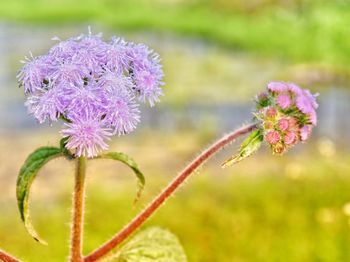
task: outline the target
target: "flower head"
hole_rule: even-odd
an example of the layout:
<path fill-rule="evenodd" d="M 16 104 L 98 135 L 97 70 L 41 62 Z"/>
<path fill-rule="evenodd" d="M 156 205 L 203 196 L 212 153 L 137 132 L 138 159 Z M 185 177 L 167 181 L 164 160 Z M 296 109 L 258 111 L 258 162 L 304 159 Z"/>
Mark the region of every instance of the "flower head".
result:
<path fill-rule="evenodd" d="M 106 120 L 109 126 L 113 128 L 115 134 L 121 135 L 124 134 L 129 133 L 135 129 L 137 124 L 140 120 L 140 112 L 137 104 L 133 96 L 131 96 L 127 91 L 121 90 L 115 91 L 111 90 L 107 108 L 108 108 Z"/>
<path fill-rule="evenodd" d="M 257 111 L 255 114 L 256 118 L 262 122 L 261 127 L 266 142 L 270 145 L 273 152 L 278 154 L 282 153 L 299 141 L 306 141 L 310 136 L 313 128 L 317 123 L 317 117 L 316 110 L 318 106 L 316 99 L 316 95 L 314 95 L 308 90 L 303 89 L 296 85 L 291 83 L 275 82 L 268 83 L 267 91 L 257 96 Z"/>
<path fill-rule="evenodd" d="M 108 146 L 105 141 L 106 139 L 108 140 L 112 134 L 110 129 L 105 127 L 104 123 L 97 117 L 92 117 L 87 114 L 83 116 L 79 115 L 71 118 L 75 120 L 71 123 L 66 123 L 67 129 L 62 130 L 61 132 L 63 136 L 69 138 L 66 145 L 67 149 L 75 151 L 75 155 L 78 157 L 82 156 L 93 157 L 97 155 L 101 150 L 107 150 Z"/>
<path fill-rule="evenodd" d="M 142 44 L 137 44 L 139 45 L 134 45 L 129 49 L 127 53 L 131 60 L 130 69 L 131 75 L 135 83 L 135 87 L 138 94 L 139 99 L 144 102 L 147 100 L 152 107 L 159 99 L 162 94 L 162 90 L 161 88 L 164 84 L 162 80 L 164 75 L 160 61 L 159 55 L 151 50 L 149 50 L 146 46 Z"/>
<path fill-rule="evenodd" d="M 62 114 L 64 110 L 64 104 L 61 98 L 60 90 L 57 88 L 52 88 L 47 91 L 40 93 L 30 95 L 27 100 L 25 104 L 27 107 L 29 113 L 33 114 L 39 123 L 43 123 L 48 119 L 50 122 L 55 121 L 59 118 L 60 114 Z"/>
<path fill-rule="evenodd" d="M 84 65 L 83 67 L 83 63 L 75 61 L 71 59 L 66 59 L 64 60 L 58 60 L 52 63 L 51 66 L 52 69 L 48 77 L 51 81 L 57 84 L 64 84 L 68 85 L 72 84 L 77 85 L 83 83 L 83 79 L 89 77 L 89 71 Z"/>
<path fill-rule="evenodd" d="M 267 88 L 269 92 L 272 92 L 281 93 L 286 91 L 288 88 L 287 84 L 282 82 L 269 82 Z"/>
<path fill-rule="evenodd" d="M 21 69 L 17 74 L 17 78 L 21 86 L 23 86 L 26 94 L 33 93 L 42 89 L 45 84 L 47 84 L 46 77 L 48 73 L 48 57 L 44 56 L 34 58 L 31 53 L 29 57 L 25 57 L 25 60 L 20 61 L 25 65 Z"/>
<path fill-rule="evenodd" d="M 97 113 L 97 114 L 101 113 L 105 110 L 107 97 L 106 91 L 98 87 L 96 83 L 90 82 L 85 85 L 82 82 L 81 85 L 72 85 L 63 87 L 64 92 L 66 96 L 65 97 L 67 113 L 68 118 L 72 114 L 80 114 L 84 111 L 88 111 L 90 113 Z"/>
<path fill-rule="evenodd" d="M 289 120 L 286 118 L 282 118 L 278 120 L 278 127 L 281 131 L 285 131 L 288 130 L 289 126 Z"/>
<path fill-rule="evenodd" d="M 298 109 L 302 112 L 306 114 L 310 114 L 316 110 L 318 106 L 318 105 L 315 99 L 315 96 L 312 95 L 309 90 L 303 90 L 296 98 L 296 105 Z"/>
<path fill-rule="evenodd" d="M 282 94 L 278 96 L 277 95 L 276 101 L 279 106 L 283 109 L 286 109 L 290 107 L 292 103 L 292 101 L 289 95 L 287 94 Z"/>
<path fill-rule="evenodd" d="M 104 150 L 108 147 L 105 141 L 113 135 L 123 135 L 133 131 L 140 119 L 139 103 L 147 101 L 152 107 L 162 94 L 163 72 L 160 63 L 159 55 L 145 45 L 131 43 L 119 38 L 113 38 L 108 42 L 104 41 L 101 34 L 95 35 L 90 33 L 62 41 L 54 37 L 57 42 L 46 55 L 27 58 L 22 69 L 17 74 L 18 81 L 24 88 L 27 99 L 26 105 L 29 112 L 41 123 L 47 121 L 52 122 L 61 119 L 67 120 L 66 127 L 62 132 L 64 137 L 68 137 L 66 147 L 75 152 L 76 156 L 95 157 L 100 150 Z"/>
<path fill-rule="evenodd" d="M 268 143 L 272 145 L 274 145 L 278 143 L 280 141 L 281 137 L 279 133 L 280 132 L 278 132 L 274 130 L 270 131 L 268 131 L 265 136 Z"/>
<path fill-rule="evenodd" d="M 312 127 L 310 125 L 306 125 L 300 128 L 300 140 L 302 141 L 306 141 L 309 137 L 310 136 L 312 131 Z"/>
<path fill-rule="evenodd" d="M 116 71 L 121 73 L 124 69 L 129 67 L 129 64 L 131 61 L 130 57 L 128 57 L 127 52 L 129 48 L 130 48 L 128 44 L 124 39 L 120 38 L 114 38 L 116 37 L 112 38 L 111 43 L 107 48 L 106 53 L 107 58 L 106 59 L 106 66 L 109 70 Z"/>

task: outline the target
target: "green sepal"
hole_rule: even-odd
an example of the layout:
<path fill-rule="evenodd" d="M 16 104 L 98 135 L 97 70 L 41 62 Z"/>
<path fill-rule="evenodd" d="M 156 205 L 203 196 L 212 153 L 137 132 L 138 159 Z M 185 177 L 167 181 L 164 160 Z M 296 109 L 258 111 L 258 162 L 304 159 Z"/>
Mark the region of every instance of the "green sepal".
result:
<path fill-rule="evenodd" d="M 143 174 L 138 167 L 138 166 L 134 160 L 126 154 L 121 152 L 110 152 L 108 153 L 102 154 L 96 158 L 98 158 L 111 159 L 119 161 L 125 164 L 131 168 L 134 172 L 138 180 L 138 189 L 134 202 L 134 204 L 140 199 L 142 191 L 145 185 L 145 178 Z"/>
<path fill-rule="evenodd" d="M 240 147 L 238 154 L 235 155 L 230 158 L 223 163 L 222 166 L 223 168 L 234 164 L 248 157 L 257 151 L 260 147 L 263 141 L 263 134 L 261 129 L 256 129 L 258 130 L 253 131 L 243 142 Z"/>
<path fill-rule="evenodd" d="M 30 190 L 31 185 L 39 170 L 50 160 L 57 157 L 61 156 L 62 152 L 61 148 L 53 147 L 42 147 L 39 148 L 29 155 L 19 172 L 16 189 L 17 202 L 21 218 L 24 223 L 25 227 L 28 232 L 34 239 L 43 244 L 46 244 L 46 242 L 40 238 L 31 223 L 29 213 L 28 206 L 28 202 Z"/>
<path fill-rule="evenodd" d="M 183 248 L 177 237 L 169 231 L 161 228 L 153 227 L 140 232 L 136 235 L 114 254 L 106 258 L 106 261 L 127 262 L 137 262 L 141 261 L 146 262 L 162 261 L 171 262 L 187 262 L 187 258 Z"/>
<path fill-rule="evenodd" d="M 261 99 L 256 99 L 256 103 L 257 109 L 258 110 L 262 108 L 264 108 L 270 106 L 272 104 L 272 100 L 270 96 L 269 95 L 265 95 L 267 96 Z"/>

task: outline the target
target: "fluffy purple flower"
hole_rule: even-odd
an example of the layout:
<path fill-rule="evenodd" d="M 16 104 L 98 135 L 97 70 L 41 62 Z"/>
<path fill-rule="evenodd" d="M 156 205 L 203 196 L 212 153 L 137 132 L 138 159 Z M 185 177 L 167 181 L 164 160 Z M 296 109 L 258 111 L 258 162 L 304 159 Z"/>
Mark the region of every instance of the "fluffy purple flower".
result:
<path fill-rule="evenodd" d="M 307 97 L 304 93 L 302 94 L 297 96 L 296 99 L 296 104 L 299 110 L 305 114 L 309 114 L 313 112 L 315 110 L 313 106 L 312 102 L 308 96 Z"/>
<path fill-rule="evenodd" d="M 69 137 L 66 145 L 67 149 L 74 150 L 77 157 L 83 156 L 90 157 L 96 157 L 101 150 L 107 150 L 108 146 L 105 140 L 109 140 L 112 135 L 111 130 L 108 128 L 104 127 L 104 123 L 97 117 L 81 116 L 75 116 L 73 123 L 64 123 L 68 128 L 61 131 L 63 137 Z"/>
<path fill-rule="evenodd" d="M 57 121 L 58 117 L 62 114 L 64 109 L 64 105 L 61 98 L 61 94 L 59 93 L 59 89 L 55 88 L 51 88 L 45 92 L 34 94 L 29 96 L 25 104 L 27 107 L 29 113 L 33 114 L 36 119 L 41 123 L 45 122 L 46 119 L 49 119 L 49 121 Z"/>
<path fill-rule="evenodd" d="M 309 120 L 312 125 L 316 126 L 317 124 L 317 116 L 316 111 L 312 111 L 308 116 L 309 116 Z"/>
<path fill-rule="evenodd" d="M 122 135 L 123 134 L 129 133 L 135 129 L 137 124 L 140 120 L 140 112 L 137 104 L 134 99 L 127 91 L 123 90 L 116 91 L 112 90 L 112 92 L 109 92 L 108 100 L 108 104 L 107 108 L 108 108 L 105 121 L 114 129 L 114 134 Z"/>
<path fill-rule="evenodd" d="M 289 91 L 294 95 L 299 95 L 303 92 L 301 88 L 295 84 L 293 83 L 287 83 L 287 87 L 288 91 Z"/>
<path fill-rule="evenodd" d="M 316 109 L 318 108 L 318 104 L 316 100 L 316 97 L 320 95 L 318 93 L 314 94 L 311 93 L 310 90 L 304 90 L 304 94 L 309 100 L 313 108 Z"/>
<path fill-rule="evenodd" d="M 133 91 L 135 88 L 135 86 L 131 78 L 131 77 L 123 75 L 116 71 L 105 70 L 103 74 L 99 77 L 98 86 L 108 91 L 114 90 L 115 91 L 122 90 L 127 89 L 125 90 Z"/>
<path fill-rule="evenodd" d="M 316 100 L 316 96 L 317 98 L 318 94 L 313 95 L 309 90 L 303 90 L 299 88 L 299 90 L 298 91 L 297 86 L 294 86 L 294 88 L 296 95 L 296 102 L 295 102 L 298 109 L 305 114 L 312 114 L 318 108 L 318 104 Z"/>
<path fill-rule="evenodd" d="M 67 148 L 75 152 L 76 156 L 83 156 L 92 157 L 97 155 L 98 151 L 107 149 L 106 139 L 113 135 L 120 135 L 132 132 L 140 120 L 139 101 L 148 102 L 152 107 L 162 94 L 163 74 L 159 56 L 143 44 L 135 44 L 127 42 L 119 38 L 114 38 L 109 42 L 104 42 L 101 35 L 94 35 L 90 33 L 56 43 L 45 56 L 27 58 L 25 64 L 17 75 L 20 85 L 24 87 L 27 98 L 26 106 L 29 112 L 35 116 L 40 123 L 56 121 L 60 118 L 65 120 L 68 128 L 62 131 L 63 136 L 68 138 Z"/>
<path fill-rule="evenodd" d="M 106 92 L 102 89 L 98 87 L 96 83 L 90 82 L 86 85 L 82 84 L 79 86 L 72 85 L 68 87 L 63 88 L 65 96 L 65 101 L 67 109 L 67 113 L 68 119 L 71 114 L 80 114 L 83 112 L 91 112 L 100 113 L 104 112 L 106 105 L 107 107 L 106 100 Z"/>
<path fill-rule="evenodd" d="M 278 104 L 282 109 L 286 109 L 290 107 L 292 105 L 292 101 L 289 95 L 285 94 L 283 94 L 279 95 L 276 99 L 276 100 Z"/>
<path fill-rule="evenodd" d="M 42 89 L 45 80 L 47 75 L 48 69 L 47 57 L 45 56 L 38 57 L 34 58 L 31 53 L 31 57 L 30 58 L 26 57 L 21 62 L 25 64 L 21 70 L 17 73 L 17 77 L 19 81 L 20 85 L 24 86 L 25 93 L 33 93 Z"/>
<path fill-rule="evenodd" d="M 66 59 L 68 60 L 61 60 L 56 62 L 55 64 L 51 65 L 51 73 L 49 74 L 49 78 L 54 82 L 58 84 L 62 83 L 65 84 L 71 84 L 78 85 L 82 83 L 83 83 L 83 79 L 89 76 L 89 72 L 85 66 L 81 63 L 76 62 L 71 59 Z"/>
<path fill-rule="evenodd" d="M 112 38 L 111 42 L 106 51 L 106 66 L 109 70 L 114 71 L 121 73 L 125 68 L 128 68 L 130 61 L 130 59 L 127 54 L 128 48 L 129 48 L 126 41 L 123 40 L 125 39 L 119 38 Z"/>
<path fill-rule="evenodd" d="M 303 126 L 300 130 L 300 140 L 302 141 L 306 141 L 309 137 L 311 135 L 312 127 L 313 126 L 307 125 Z"/>
<path fill-rule="evenodd" d="M 316 99 L 316 95 L 314 95 L 308 90 L 302 89 L 298 86 L 292 83 L 272 82 L 268 84 L 267 91 L 260 95 L 257 96 L 257 111 L 255 114 L 256 118 L 262 122 L 261 127 L 265 139 L 272 149 L 273 153 L 281 154 L 294 145 L 299 141 L 306 141 L 310 136 L 313 128 L 317 123 L 317 117 L 316 110 L 318 106 Z"/>
<path fill-rule="evenodd" d="M 77 42 L 72 39 L 71 39 L 64 41 L 60 41 L 61 40 L 60 39 L 56 37 L 51 40 L 59 41 L 58 43 L 51 48 L 48 55 L 54 60 L 62 61 L 66 60 L 70 60 L 73 56 L 77 48 Z"/>
<path fill-rule="evenodd" d="M 129 59 L 132 64 L 131 66 L 136 67 L 141 66 L 144 61 L 149 60 L 149 57 L 152 56 L 153 51 L 149 49 L 146 45 L 142 44 L 129 44 L 127 49 L 126 50 L 126 55 Z M 154 55 L 157 56 L 157 54 Z"/>
<path fill-rule="evenodd" d="M 103 42 L 101 38 L 96 36 L 89 35 L 87 36 L 83 36 L 80 41 L 77 49 L 72 59 L 78 63 L 84 64 L 88 70 L 92 73 L 98 73 L 102 72 L 103 67 L 102 66 L 106 64 L 107 54 L 106 52 L 109 46 L 107 43 Z"/>
<path fill-rule="evenodd" d="M 286 83 L 282 82 L 271 82 L 269 83 L 268 84 L 268 91 L 273 92 L 281 93 L 286 91 L 288 88 Z"/>
<path fill-rule="evenodd" d="M 133 75 L 137 91 L 139 92 L 139 96 L 140 100 L 144 102 L 147 100 L 152 107 L 155 103 L 159 101 L 159 97 L 163 94 L 161 87 L 163 84 L 162 80 L 163 76 L 163 70 L 158 66 L 149 63 L 141 67 L 136 68 Z"/>
<path fill-rule="evenodd" d="M 152 50 L 149 50 L 146 46 L 142 44 L 133 45 L 128 50 L 127 54 L 130 59 L 130 71 L 132 72 L 131 76 L 134 80 L 139 99 L 143 102 L 148 101 L 151 106 L 152 106 L 159 101 L 159 98 L 162 94 L 162 90 L 161 88 L 164 84 L 162 80 L 164 75 L 160 61 L 159 55 Z"/>

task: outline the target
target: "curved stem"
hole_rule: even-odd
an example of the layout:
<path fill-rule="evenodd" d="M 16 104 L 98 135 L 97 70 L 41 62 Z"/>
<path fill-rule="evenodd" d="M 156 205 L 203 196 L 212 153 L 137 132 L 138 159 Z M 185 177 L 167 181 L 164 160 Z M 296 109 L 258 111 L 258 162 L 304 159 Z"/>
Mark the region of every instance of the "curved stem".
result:
<path fill-rule="evenodd" d="M 0 261 L 9 262 L 19 262 L 19 260 L 15 258 L 1 250 L 0 251 Z"/>
<path fill-rule="evenodd" d="M 71 253 L 70 262 L 79 262 L 83 261 L 82 252 L 82 246 L 83 224 L 83 220 L 85 189 L 85 179 L 86 161 L 86 157 L 79 157 L 76 161 L 75 185 L 73 197 L 73 212 L 71 234 Z"/>
<path fill-rule="evenodd" d="M 213 144 L 189 164 L 167 187 L 139 214 L 127 225 L 118 233 L 108 241 L 100 247 L 84 258 L 84 261 L 91 262 L 96 260 L 102 257 L 114 248 L 133 233 L 137 229 L 153 214 L 186 179 L 201 165 L 212 156 L 220 150 L 226 145 L 232 142 L 237 138 L 242 135 L 243 135 L 248 133 L 257 128 L 256 124 L 251 124 L 253 125 L 246 126 L 240 129 L 236 130 L 220 139 Z"/>

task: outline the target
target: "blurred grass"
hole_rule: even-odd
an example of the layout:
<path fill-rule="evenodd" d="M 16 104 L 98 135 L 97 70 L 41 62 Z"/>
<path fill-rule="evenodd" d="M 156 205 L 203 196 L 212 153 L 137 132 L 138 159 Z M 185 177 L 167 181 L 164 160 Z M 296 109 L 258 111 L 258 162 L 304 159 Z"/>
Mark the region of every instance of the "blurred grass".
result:
<path fill-rule="evenodd" d="M 182 34 L 197 36 L 214 41 L 235 49 L 251 51 L 259 55 L 275 56 L 288 59 L 294 62 L 314 62 L 331 65 L 337 68 L 348 68 L 350 61 L 350 7 L 349 1 L 297 0 L 290 1 L 262 0 L 251 1 L 199 0 L 186 1 L 176 0 L 83 0 L 13 0 L 3 2 L 0 6 L 0 17 L 4 20 L 40 23 L 70 23 L 85 22 L 102 24 L 115 28 L 129 30 L 150 30 L 167 32 L 171 31 Z"/>
<path fill-rule="evenodd" d="M 234 151 L 234 147 L 230 147 L 200 170 L 145 226 L 158 225 L 169 229 L 179 237 L 188 255 L 190 261 L 201 261 L 205 262 L 222 261 L 349 261 L 350 225 L 350 165 L 350 155 L 339 152 L 328 143 L 316 141 L 301 153 L 289 153 L 282 157 L 272 157 L 269 152 L 262 152 L 231 168 L 221 170 L 219 163 Z M 206 144 L 210 137 L 183 132 L 181 136 L 165 134 L 149 134 L 145 133 L 121 138 L 111 146 L 111 150 L 123 150 L 134 157 L 146 174 L 147 184 L 142 200 L 135 209 L 131 208 L 136 189 L 136 182 L 131 172 L 119 164 L 112 161 L 98 160 L 90 162 L 88 168 L 88 188 L 85 241 L 85 254 L 108 238 L 119 229 L 159 191 L 194 154 Z M 17 255 L 25 261 L 61 261 L 68 256 L 68 245 L 71 189 L 73 184 L 73 166 L 62 159 L 53 162 L 43 169 L 33 186 L 31 197 L 31 210 L 34 223 L 40 233 L 49 242 L 49 246 L 41 246 L 27 235 L 17 213 L 14 195 L 16 174 L 19 165 L 33 148 L 43 144 L 42 140 L 53 141 L 58 138 L 42 133 L 26 137 L 3 137 L 0 141 L 1 148 L 6 148 L 8 154 L 1 155 L 0 214 L 0 244 L 2 248 Z"/>

